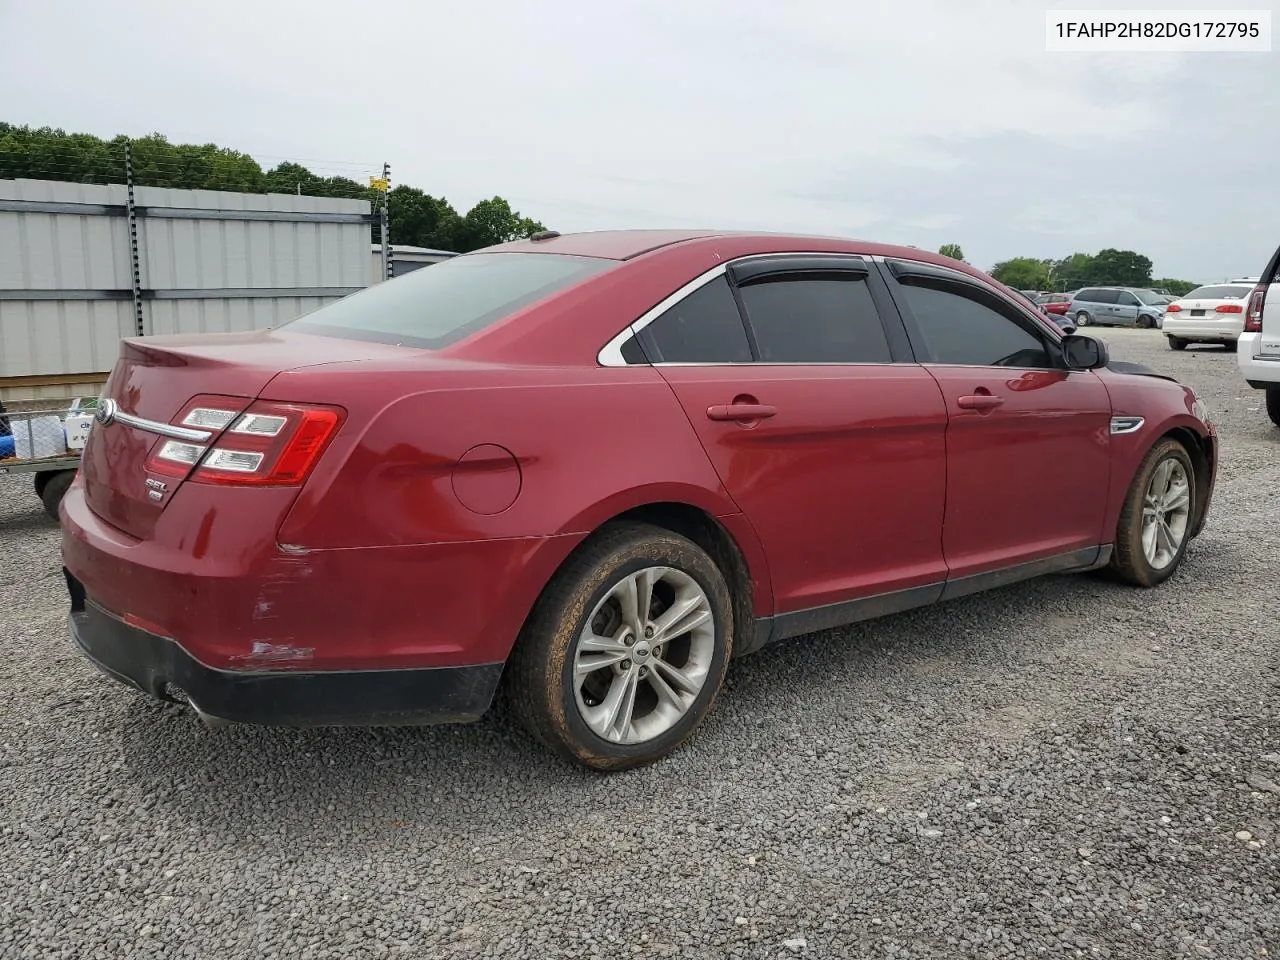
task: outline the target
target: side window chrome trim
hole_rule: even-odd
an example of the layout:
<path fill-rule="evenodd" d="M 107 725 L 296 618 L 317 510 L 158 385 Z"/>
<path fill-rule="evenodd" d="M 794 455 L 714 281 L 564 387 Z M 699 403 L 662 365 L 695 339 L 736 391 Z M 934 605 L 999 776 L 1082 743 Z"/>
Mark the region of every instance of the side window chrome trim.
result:
<path fill-rule="evenodd" d="M 622 347 L 630 339 L 636 336 L 659 316 L 691 294 L 713 280 L 725 274 L 728 264 L 721 263 L 695 278 L 662 300 L 636 320 L 626 326 L 599 351 L 597 358 L 599 365 L 607 367 L 621 367 L 630 366 L 622 356 Z"/>
<path fill-rule="evenodd" d="M 622 356 L 622 347 L 627 341 L 636 336 L 666 311 L 706 284 L 727 273 L 730 265 L 763 258 L 778 259 L 787 257 L 802 258 L 819 257 L 854 261 L 850 266 L 860 266 L 865 270 L 873 258 L 865 254 L 818 252 L 810 251 L 788 251 L 746 255 L 718 264 L 681 287 L 624 328 L 601 349 L 597 356 L 597 362 L 603 367 L 621 367 L 630 366 Z M 746 361 L 742 363 L 688 363 L 662 362 L 653 366 L 742 366 L 755 361 Z M 843 365 L 877 365 L 873 364 L 838 364 Z"/>

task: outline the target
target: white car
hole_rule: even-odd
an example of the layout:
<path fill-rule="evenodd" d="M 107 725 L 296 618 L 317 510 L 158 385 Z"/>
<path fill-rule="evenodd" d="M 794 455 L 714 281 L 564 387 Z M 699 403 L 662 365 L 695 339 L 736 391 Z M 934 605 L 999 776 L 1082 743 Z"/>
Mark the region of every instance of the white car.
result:
<path fill-rule="evenodd" d="M 1271 259 L 1259 282 L 1250 295 L 1244 316 L 1243 331 L 1239 338 L 1237 359 L 1240 370 L 1251 387 L 1265 391 L 1267 412 L 1273 423 L 1280 427 L 1280 248 Z"/>
<path fill-rule="evenodd" d="M 1183 350 L 1191 343 L 1217 343 L 1234 350 L 1244 327 L 1244 313 L 1250 296 L 1256 285 L 1247 281 L 1200 286 L 1166 306 L 1162 329 L 1172 349 Z"/>

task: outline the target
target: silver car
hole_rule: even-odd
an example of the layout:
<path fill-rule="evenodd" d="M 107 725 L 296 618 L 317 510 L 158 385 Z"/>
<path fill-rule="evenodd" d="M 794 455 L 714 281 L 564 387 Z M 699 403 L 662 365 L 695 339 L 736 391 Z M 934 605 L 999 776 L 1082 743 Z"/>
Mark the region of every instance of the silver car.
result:
<path fill-rule="evenodd" d="M 1165 299 L 1150 289 L 1122 287 L 1087 287 L 1075 292 L 1067 312 L 1079 328 L 1091 325 L 1108 326 L 1134 326 L 1146 328 L 1162 328 L 1166 304 Z"/>

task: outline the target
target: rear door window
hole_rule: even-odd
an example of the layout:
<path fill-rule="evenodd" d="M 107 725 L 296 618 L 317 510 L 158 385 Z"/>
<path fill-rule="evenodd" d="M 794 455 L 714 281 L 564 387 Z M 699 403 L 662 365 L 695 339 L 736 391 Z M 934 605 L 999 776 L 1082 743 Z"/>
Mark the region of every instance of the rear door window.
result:
<path fill-rule="evenodd" d="M 740 312 L 727 279 L 719 276 L 700 287 L 653 320 L 641 333 L 641 341 L 653 362 L 682 363 L 746 363 L 753 359 Z"/>
<path fill-rule="evenodd" d="M 864 276 L 852 272 L 846 277 L 807 278 L 783 273 L 743 285 L 738 292 L 757 344 L 759 361 L 763 363 L 891 363 L 892 357 L 884 327 Z"/>
<path fill-rule="evenodd" d="M 478 253 L 454 257 L 393 280 L 382 282 L 307 314 L 286 325 L 293 329 L 372 341 L 435 349 L 443 348 L 569 286 L 619 265 L 618 261 L 589 257 L 536 253 Z"/>

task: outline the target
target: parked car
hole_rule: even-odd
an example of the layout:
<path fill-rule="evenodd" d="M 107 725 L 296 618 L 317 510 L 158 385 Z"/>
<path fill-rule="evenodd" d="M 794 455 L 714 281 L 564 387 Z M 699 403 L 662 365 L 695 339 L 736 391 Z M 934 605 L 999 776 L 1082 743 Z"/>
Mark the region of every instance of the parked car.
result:
<path fill-rule="evenodd" d="M 1203 286 L 1191 291 L 1183 298 L 1167 306 L 1163 329 L 1172 350 L 1183 350 L 1191 343 L 1217 343 L 1231 350 L 1235 349 L 1244 324 L 1244 311 L 1254 286 L 1246 284 L 1220 284 Z"/>
<path fill-rule="evenodd" d="M 1280 248 L 1271 259 L 1250 295 L 1245 310 L 1242 332 L 1238 340 L 1237 361 L 1240 369 L 1250 387 L 1264 391 L 1267 414 L 1273 423 L 1280 427 Z"/>
<path fill-rule="evenodd" d="M 1054 315 L 1066 315 L 1072 300 L 1072 296 L 1064 293 L 1044 294 L 1037 298 L 1037 303 L 1041 305 L 1045 312 Z"/>
<path fill-rule="evenodd" d="M 1111 287 L 1092 287 L 1082 289 L 1075 294 L 1066 311 L 1074 317 L 1077 327 L 1093 325 L 1106 326 L 1136 326 L 1146 328 L 1159 328 L 1163 323 L 1164 306 L 1153 291 L 1137 288 Z"/>
<path fill-rule="evenodd" d="M 63 553 L 74 642 L 105 672 L 153 696 L 188 703 L 210 721 L 310 725 L 458 722 L 479 718 L 502 683 L 517 717 L 551 749 L 588 767 L 619 770 L 658 759 L 687 739 L 712 707 L 730 659 L 788 638 L 1051 573 L 1104 569 L 1126 583 L 1150 588 L 1171 577 L 1206 519 L 1219 460 L 1217 433 L 1192 389 L 1140 366 L 1112 362 L 1099 339 L 1062 334 L 1038 311 L 971 267 L 919 249 L 808 237 L 643 231 L 542 236 L 466 254 L 369 288 L 271 331 L 126 339 L 100 402 L 78 476 L 62 503 Z"/>

